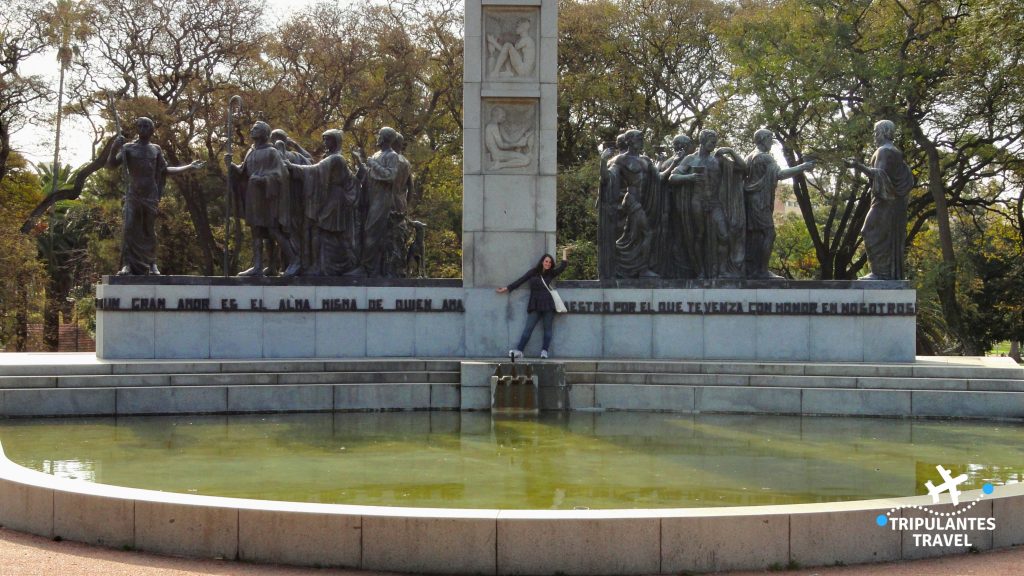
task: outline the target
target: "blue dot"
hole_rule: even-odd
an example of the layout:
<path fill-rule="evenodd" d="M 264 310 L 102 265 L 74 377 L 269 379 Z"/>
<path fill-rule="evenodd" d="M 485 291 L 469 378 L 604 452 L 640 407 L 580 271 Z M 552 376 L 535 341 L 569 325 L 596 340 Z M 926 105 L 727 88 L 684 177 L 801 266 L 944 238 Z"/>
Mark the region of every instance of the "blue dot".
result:
<path fill-rule="evenodd" d="M 881 514 L 876 517 L 876 522 L 878 526 L 883 527 L 887 525 L 888 519 L 886 515 L 885 514 Z"/>
<path fill-rule="evenodd" d="M 994 491 L 994 486 L 990 483 L 986 483 L 983 487 L 982 489 L 985 494 L 988 495 L 992 494 Z"/>

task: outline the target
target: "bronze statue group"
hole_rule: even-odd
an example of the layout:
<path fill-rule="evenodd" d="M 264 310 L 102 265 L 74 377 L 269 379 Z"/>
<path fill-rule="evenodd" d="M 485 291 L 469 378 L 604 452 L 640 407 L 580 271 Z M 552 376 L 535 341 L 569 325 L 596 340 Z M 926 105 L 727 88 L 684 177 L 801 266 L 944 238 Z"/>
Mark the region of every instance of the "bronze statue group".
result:
<path fill-rule="evenodd" d="M 327 130 L 322 134 L 324 157 L 314 164 L 310 154 L 279 130 L 272 131 L 265 122 L 256 122 L 249 133 L 253 144 L 240 165 L 233 164 L 229 154 L 224 160 L 237 187 L 234 191 L 252 235 L 253 264 L 240 276 L 258 276 L 264 273 L 264 242 L 271 240 L 279 246 L 286 266 L 282 276 L 360 276 L 390 278 L 405 276 L 408 229 L 406 213 L 413 182 L 411 165 L 402 153 L 405 142 L 398 132 L 388 127 L 381 128 L 377 136 L 377 152 L 365 159 L 357 151 L 353 151 L 354 171 L 341 153 L 342 134 L 340 130 Z"/>
<path fill-rule="evenodd" d="M 770 279 L 769 263 L 776 235 L 773 214 L 777 183 L 813 168 L 813 161 L 782 169 L 771 154 L 772 132 L 762 129 L 753 134 L 755 149 L 744 157 L 728 147 L 717 148 L 718 136 L 713 130 L 701 130 L 696 144 L 685 134 L 673 139 L 673 156 L 658 162 L 643 154 L 643 134 L 631 129 L 602 150 L 599 208 L 599 274 L 602 279 L 656 277 L 678 279 Z M 322 136 L 324 155 L 318 162 L 284 132 L 258 120 L 249 131 L 252 143 L 241 164 L 234 164 L 230 148 L 224 159 L 229 175 L 229 192 L 252 233 L 252 265 L 239 276 L 261 276 L 272 272 L 269 255 L 279 249 L 283 276 L 358 276 L 374 278 L 404 277 L 417 249 L 422 277 L 423 224 L 405 218 L 413 185 L 412 166 L 403 155 L 403 136 L 387 126 L 377 132 L 377 152 L 366 159 L 353 150 L 354 170 L 341 154 L 342 132 L 328 129 Z M 894 143 L 895 124 L 884 119 L 875 124 L 874 136 L 877 147 L 869 165 L 847 159 L 846 165 L 868 176 L 872 202 L 862 230 L 871 271 L 865 279 L 894 280 L 904 279 L 903 260 L 907 204 L 915 178 Z M 169 168 L 159 147 L 150 142 L 154 128 L 150 118 L 137 119 L 138 140 L 126 145 L 121 135 L 114 140 L 107 166 L 127 166 L 128 188 L 125 197 L 121 274 L 142 275 L 157 274 L 155 222 L 166 176 L 199 169 L 203 162 Z M 408 248 L 409 226 L 415 226 L 416 241 Z"/>
<path fill-rule="evenodd" d="M 411 163 L 403 156 L 404 140 L 398 132 L 387 126 L 378 131 L 376 153 L 366 159 L 353 149 L 353 168 L 341 154 L 342 131 L 329 129 L 322 134 L 324 156 L 317 162 L 282 130 L 272 130 L 268 124 L 259 120 L 250 129 L 251 146 L 240 164 L 234 164 L 231 152 L 224 154 L 232 200 L 252 233 L 252 265 L 239 276 L 261 276 L 274 273 L 271 255 L 279 252 L 282 276 L 361 276 L 375 278 L 405 277 L 408 265 L 416 263 L 423 276 L 423 223 L 407 221 L 406 212 L 414 185 Z M 156 261 L 155 219 L 166 176 L 203 167 L 202 161 L 179 167 L 168 167 L 159 146 L 152 144 L 153 122 L 145 117 L 135 121 L 139 140 L 126 145 L 119 135 L 109 155 L 108 166 L 125 165 L 130 178 L 125 199 L 121 274 L 140 275 L 159 274 Z M 415 229 L 416 241 L 408 247 L 410 225 Z"/>
<path fill-rule="evenodd" d="M 673 156 L 658 162 L 643 154 L 643 134 L 635 129 L 619 135 L 615 144 L 604 144 L 601 153 L 601 178 L 598 221 L 598 264 L 600 279 L 657 277 L 676 279 L 764 279 L 779 278 L 768 270 L 775 238 L 774 212 L 777 182 L 801 174 L 815 165 L 809 161 L 783 170 L 770 152 L 774 135 L 763 128 L 754 134 L 755 149 L 744 157 L 728 147 L 717 148 L 718 136 L 713 130 L 700 131 L 696 145 L 686 134 L 673 138 Z M 892 145 L 896 127 L 885 119 L 875 125 L 876 150 L 869 166 L 850 160 L 846 164 L 864 173 L 871 181 L 872 203 L 862 231 L 872 273 L 863 279 L 903 279 L 902 259 L 908 195 L 915 182 L 901 152 Z"/>

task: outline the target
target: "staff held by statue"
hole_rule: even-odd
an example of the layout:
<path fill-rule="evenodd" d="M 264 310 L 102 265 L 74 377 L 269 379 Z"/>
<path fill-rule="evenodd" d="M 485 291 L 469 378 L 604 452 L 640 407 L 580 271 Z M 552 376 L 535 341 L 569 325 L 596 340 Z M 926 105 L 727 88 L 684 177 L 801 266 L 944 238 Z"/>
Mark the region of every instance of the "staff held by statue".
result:
<path fill-rule="evenodd" d="M 236 218 L 235 229 L 239 226 L 234 208 L 234 189 L 231 170 L 227 170 L 226 211 L 225 234 L 223 262 L 223 273 L 226 278 L 231 275 L 230 265 L 231 261 L 231 252 L 230 245 L 232 230 L 232 217 Z M 242 100 L 241 95 L 234 95 L 229 100 L 226 113 L 226 155 L 233 160 L 232 153 L 232 137 L 234 125 L 234 116 L 241 112 Z"/>
<path fill-rule="evenodd" d="M 122 127 L 116 107 L 114 103 L 114 99 L 112 95 L 108 93 L 108 106 L 112 116 L 115 125 L 116 135 L 117 138 L 123 138 L 123 134 Z M 127 163 L 123 163 L 121 168 L 121 172 L 124 188 L 127 194 L 130 183 Z M 122 240 L 118 266 L 122 266 L 125 260 L 124 249 L 125 244 Z M 122 201 L 122 223 L 127 221 L 127 201 Z"/>

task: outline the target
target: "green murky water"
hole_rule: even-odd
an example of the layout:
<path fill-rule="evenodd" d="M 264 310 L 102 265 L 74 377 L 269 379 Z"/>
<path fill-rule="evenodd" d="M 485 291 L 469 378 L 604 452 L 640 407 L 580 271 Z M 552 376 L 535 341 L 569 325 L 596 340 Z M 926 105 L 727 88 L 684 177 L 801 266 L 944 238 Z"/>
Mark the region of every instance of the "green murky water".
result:
<path fill-rule="evenodd" d="M 0 421 L 0 441 L 9 458 L 23 466 L 64 477 L 117 485 L 187 493 L 292 501 L 430 507 L 534 509 L 695 507 L 819 502 L 905 496 L 924 493 L 923 481 L 936 478 L 935 465 L 970 475 L 970 488 L 1023 480 L 1024 472 L 1024 427 L 1011 424 L 809 417 L 592 413 L 546 414 L 538 418 L 493 420 L 487 413 L 420 412 L 158 417 Z"/>

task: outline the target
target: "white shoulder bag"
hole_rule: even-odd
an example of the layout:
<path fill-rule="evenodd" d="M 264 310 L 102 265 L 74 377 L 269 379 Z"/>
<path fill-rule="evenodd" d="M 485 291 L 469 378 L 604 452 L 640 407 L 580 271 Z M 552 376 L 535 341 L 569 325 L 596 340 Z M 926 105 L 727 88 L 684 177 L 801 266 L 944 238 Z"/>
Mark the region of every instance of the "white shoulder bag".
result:
<path fill-rule="evenodd" d="M 557 291 L 551 288 L 544 279 L 541 274 L 541 280 L 545 287 L 549 292 L 554 302 L 555 308 L 556 313 L 563 313 L 567 312 L 567 308 L 564 302 Z"/>

